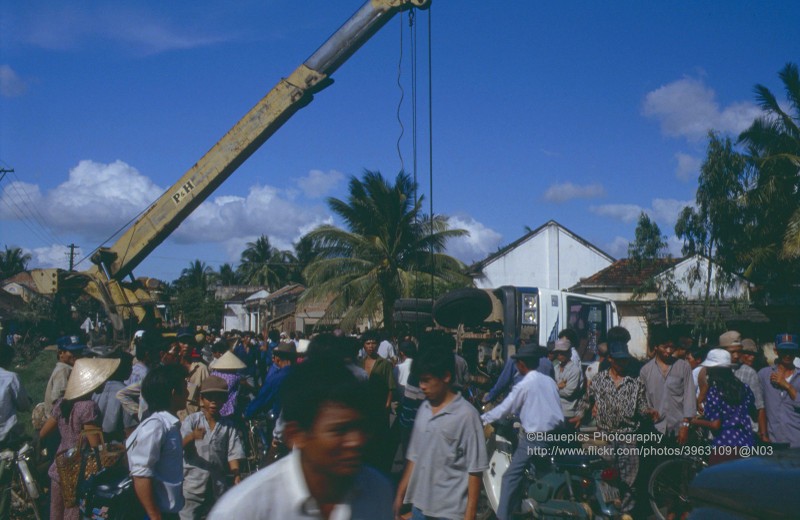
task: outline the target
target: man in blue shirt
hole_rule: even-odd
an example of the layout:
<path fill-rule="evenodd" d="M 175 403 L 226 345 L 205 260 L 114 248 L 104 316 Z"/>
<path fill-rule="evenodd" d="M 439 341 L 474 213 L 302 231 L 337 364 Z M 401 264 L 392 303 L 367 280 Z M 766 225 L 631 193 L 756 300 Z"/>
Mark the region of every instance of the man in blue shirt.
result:
<path fill-rule="evenodd" d="M 293 364 L 297 356 L 297 352 L 294 343 L 284 343 L 278 345 L 273 352 L 276 361 L 266 378 L 264 383 L 255 399 L 249 404 L 244 413 L 245 418 L 249 419 L 261 411 L 271 410 L 277 415 L 280 413 L 281 405 L 279 397 L 279 390 L 284 380 L 291 370 Z"/>

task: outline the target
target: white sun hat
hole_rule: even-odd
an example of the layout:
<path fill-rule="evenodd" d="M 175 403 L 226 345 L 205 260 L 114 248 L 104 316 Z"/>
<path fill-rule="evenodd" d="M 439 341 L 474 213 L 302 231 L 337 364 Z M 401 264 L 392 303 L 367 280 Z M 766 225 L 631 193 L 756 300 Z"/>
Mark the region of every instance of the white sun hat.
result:
<path fill-rule="evenodd" d="M 120 365 L 120 359 L 102 358 L 81 358 L 76 361 L 69 377 L 64 396 L 64 399 L 71 400 L 88 394 L 95 390 L 111 377 Z"/>
<path fill-rule="evenodd" d="M 708 367 L 731 367 L 731 355 L 727 350 L 719 348 L 710 350 L 706 358 L 701 364 L 701 366 Z"/>

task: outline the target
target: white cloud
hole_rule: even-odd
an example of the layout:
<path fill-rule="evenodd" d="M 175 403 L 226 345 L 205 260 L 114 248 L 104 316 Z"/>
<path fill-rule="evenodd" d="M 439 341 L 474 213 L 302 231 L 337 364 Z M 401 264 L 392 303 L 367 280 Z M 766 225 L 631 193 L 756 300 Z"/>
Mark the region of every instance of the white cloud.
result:
<path fill-rule="evenodd" d="M 4 97 L 13 97 L 20 96 L 25 93 L 27 89 L 27 85 L 9 65 L 4 64 L 0 66 L 0 95 Z"/>
<path fill-rule="evenodd" d="M 166 51 L 187 49 L 214 44 L 229 39 L 205 29 L 185 27 L 186 21 L 173 22 L 137 8 L 102 5 L 77 7 L 68 4 L 42 6 L 34 11 L 20 32 L 27 43 L 47 49 L 56 50 L 68 50 L 88 44 L 95 40 L 122 43 L 143 54 L 153 54 Z"/>
<path fill-rule="evenodd" d="M 629 242 L 630 244 L 630 240 L 626 238 L 620 236 L 616 236 L 613 241 L 610 242 L 605 245 L 605 251 L 615 258 L 623 258 L 627 257 Z"/>
<path fill-rule="evenodd" d="M 43 195 L 37 185 L 19 182 L 6 184 L 0 197 L 0 220 L 32 220 L 34 215 L 26 208 L 36 206 L 43 224 L 53 233 L 69 233 L 81 236 L 90 243 L 98 243 L 125 225 L 160 196 L 165 191 L 133 167 L 121 161 L 108 164 L 85 160 L 70 170 L 68 180 Z M 331 217 L 322 205 L 300 205 L 294 201 L 290 192 L 270 186 L 253 186 L 246 196 L 219 196 L 201 204 L 170 237 L 180 244 L 205 243 L 220 243 L 230 251 L 235 251 L 233 260 L 241 250 L 240 245 L 262 234 L 268 235 L 274 246 L 283 249 L 289 249 L 300 236 L 318 225 L 331 222 Z"/>
<path fill-rule="evenodd" d="M 683 153 L 679 152 L 674 155 L 677 163 L 675 174 L 677 178 L 684 181 L 688 181 L 697 177 L 702 163 L 702 159 Z"/>
<path fill-rule="evenodd" d="M 684 242 L 675 235 L 668 235 L 667 240 L 668 250 L 671 255 L 676 258 L 679 258 L 683 256 L 681 250 Z"/>
<path fill-rule="evenodd" d="M 647 213 L 649 217 L 664 226 L 664 225 L 673 226 L 684 207 L 693 205 L 693 201 L 683 201 L 675 199 L 653 199 L 650 208 L 646 208 L 639 205 L 631 204 L 611 204 L 589 207 L 590 211 L 598 215 L 613 218 L 626 223 L 632 223 L 638 221 L 639 216 L 642 212 Z"/>
<path fill-rule="evenodd" d="M 653 199 L 651 209 L 646 211 L 650 217 L 654 219 L 658 222 L 669 224 L 671 228 L 677 220 L 680 213 L 685 206 L 694 206 L 694 201 L 687 200 L 665 199 Z"/>
<path fill-rule="evenodd" d="M 551 185 L 544 194 L 544 199 L 548 201 L 557 203 L 564 202 L 574 199 L 585 199 L 598 198 L 605 195 L 605 191 L 602 185 L 598 184 L 581 185 L 577 185 L 569 182 Z"/>
<path fill-rule="evenodd" d="M 449 224 L 451 228 L 460 229 L 464 229 L 469 232 L 469 236 L 455 238 L 448 241 L 446 251 L 450 255 L 468 264 L 475 262 L 484 258 L 491 252 L 496 251 L 502 238 L 500 234 L 471 217 L 458 215 L 449 217 Z"/>
<path fill-rule="evenodd" d="M 605 204 L 607 205 L 593 206 L 590 207 L 590 211 L 598 215 L 609 217 L 628 223 L 637 221 L 641 212 L 646 210 L 644 208 L 638 205 L 628 204 Z"/>
<path fill-rule="evenodd" d="M 717 101 L 715 91 L 698 79 L 686 77 L 663 86 L 646 94 L 642 107 L 642 115 L 659 120 L 663 134 L 674 137 L 683 137 L 692 142 L 698 142 L 705 138 L 709 130 L 716 130 L 725 133 L 738 134 L 752 124 L 755 118 L 761 114 L 761 110 L 754 104 L 747 102 L 735 103 L 722 108 Z"/>
<path fill-rule="evenodd" d="M 616 236 L 613 241 L 610 242 L 605 245 L 605 250 L 614 257 L 619 259 L 628 257 L 628 249 L 629 245 L 632 240 L 621 236 Z M 678 258 L 682 257 L 681 250 L 683 242 L 676 235 L 668 235 L 666 239 L 667 247 L 667 252 L 673 257 Z"/>
<path fill-rule="evenodd" d="M 41 247 L 30 250 L 25 249 L 25 252 L 31 255 L 31 267 L 68 269 L 69 265 L 69 257 L 70 251 L 68 247 L 61 245 L 55 244 L 47 247 Z M 77 262 L 82 256 L 80 250 L 76 248 L 75 253 L 75 261 Z"/>
<path fill-rule="evenodd" d="M 40 208 L 42 205 L 42 196 L 38 186 L 33 184 L 22 182 L 11 182 L 6 184 L 0 197 L 0 219 L 5 220 L 16 220 L 29 217 L 32 218 L 33 207 Z"/>
<path fill-rule="evenodd" d="M 231 196 L 219 197 L 200 205 L 182 225 L 173 233 L 172 238 L 179 243 L 220 242 L 224 243 L 234 240 L 231 244 L 232 249 L 263 234 L 269 236 L 272 245 L 280 249 L 291 249 L 293 243 L 307 230 L 329 221 L 329 217 L 323 206 L 300 206 L 286 196 L 286 192 L 271 186 L 253 186 L 246 197 Z"/>
<path fill-rule="evenodd" d="M 59 232 L 79 230 L 85 236 L 104 239 L 152 203 L 162 194 L 163 190 L 135 168 L 121 161 L 105 164 L 83 159 L 70 171 L 68 180 L 45 195 L 45 206 L 43 210 L 51 227 Z"/>
<path fill-rule="evenodd" d="M 320 170 L 311 170 L 307 176 L 295 180 L 296 182 L 307 198 L 319 198 L 328 195 L 345 177 L 343 173 L 333 170 L 326 173 Z"/>

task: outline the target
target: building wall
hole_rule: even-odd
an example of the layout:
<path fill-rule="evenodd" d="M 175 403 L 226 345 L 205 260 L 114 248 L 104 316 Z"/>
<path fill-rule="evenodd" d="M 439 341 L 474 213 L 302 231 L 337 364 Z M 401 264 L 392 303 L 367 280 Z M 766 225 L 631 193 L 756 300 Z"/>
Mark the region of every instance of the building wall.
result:
<path fill-rule="evenodd" d="M 248 312 L 242 303 L 225 303 L 225 305 L 222 330 L 226 332 L 234 329 L 242 331 L 248 330 Z"/>
<path fill-rule="evenodd" d="M 478 288 L 493 288 L 505 285 L 542 287 L 554 289 L 565 289 L 578 283 L 581 278 L 585 278 L 610 265 L 612 260 L 583 243 L 555 224 L 547 226 L 540 232 L 484 266 L 483 271 L 485 277 L 475 281 Z"/>
<path fill-rule="evenodd" d="M 705 280 L 707 275 L 708 261 L 702 257 L 697 256 L 687 259 L 675 266 L 673 276 L 678 287 L 685 297 L 690 300 L 702 300 L 705 296 Z M 740 278 L 736 277 L 731 285 L 719 285 L 716 281 L 718 267 L 712 263 L 711 283 L 710 290 L 711 295 L 718 293 L 722 295 L 723 299 L 740 299 L 748 297 L 748 285 Z M 696 279 L 695 274 L 700 274 L 700 280 Z"/>

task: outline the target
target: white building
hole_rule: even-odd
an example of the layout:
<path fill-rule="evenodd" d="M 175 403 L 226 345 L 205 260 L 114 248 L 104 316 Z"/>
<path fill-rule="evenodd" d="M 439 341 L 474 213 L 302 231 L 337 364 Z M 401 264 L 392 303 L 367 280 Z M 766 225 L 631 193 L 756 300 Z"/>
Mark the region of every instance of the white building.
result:
<path fill-rule="evenodd" d="M 481 261 L 471 266 L 470 271 L 475 274 L 475 283 L 478 288 L 494 288 L 506 285 L 563 289 L 573 286 L 581 280 L 609 266 L 614 262 L 614 258 L 579 236 L 552 220 L 530 232 Z"/>
<path fill-rule="evenodd" d="M 621 325 L 631 333 L 630 349 L 632 354 L 642 358 L 647 357 L 649 329 L 653 325 L 673 327 L 690 327 L 693 320 L 702 309 L 709 267 L 711 271 L 709 291 L 711 295 L 719 295 L 719 299 L 727 303 L 720 307 L 723 320 L 732 328 L 745 332 L 745 326 L 768 321 L 765 315 L 753 307 L 738 311 L 733 302 L 750 302 L 749 283 L 740 276 L 723 274 L 718 265 L 699 255 L 679 259 L 667 258 L 646 261 L 640 264 L 630 259 L 623 259 L 572 286 L 571 291 L 607 298 L 616 302 Z"/>

